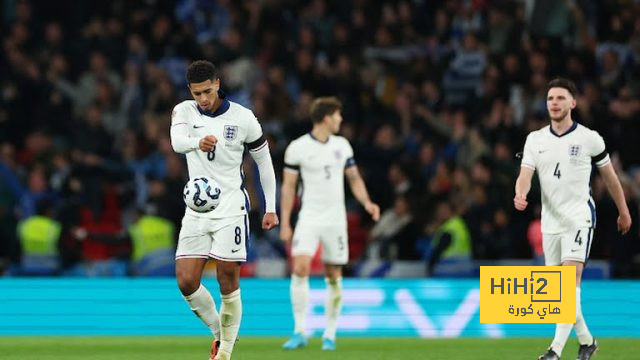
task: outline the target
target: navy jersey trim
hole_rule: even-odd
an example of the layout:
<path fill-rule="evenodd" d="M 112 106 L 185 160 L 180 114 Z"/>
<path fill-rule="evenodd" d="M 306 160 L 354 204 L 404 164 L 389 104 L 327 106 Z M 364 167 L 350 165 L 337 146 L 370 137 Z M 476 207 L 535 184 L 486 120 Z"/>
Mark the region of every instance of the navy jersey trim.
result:
<path fill-rule="evenodd" d="M 225 113 L 230 107 L 230 103 L 226 98 L 226 94 L 221 90 L 219 90 L 218 93 L 219 98 L 223 100 L 221 104 L 214 112 L 210 112 L 203 110 L 196 103 L 196 107 L 201 114 L 210 117 L 216 117 L 221 115 Z"/>
<path fill-rule="evenodd" d="M 249 150 L 253 150 L 258 148 L 265 144 L 267 140 L 265 139 L 264 134 L 263 134 L 256 140 L 252 142 L 246 144 L 246 145 Z"/>
<path fill-rule="evenodd" d="M 351 157 L 347 159 L 345 165 L 345 169 L 356 165 L 356 161 L 355 161 L 354 157 Z"/>
<path fill-rule="evenodd" d="M 603 151 L 603 152 L 597 155 L 592 157 L 592 163 L 594 164 L 600 161 L 605 158 L 608 154 L 606 150 Z"/>
<path fill-rule="evenodd" d="M 590 210 L 591 216 L 591 228 L 595 228 L 597 219 L 596 214 L 595 206 L 592 202 L 592 201 L 591 197 L 587 202 L 588 205 Z"/>
<path fill-rule="evenodd" d="M 284 166 L 285 168 L 297 171 L 300 171 L 300 167 L 299 165 L 295 165 L 284 163 Z"/>
<path fill-rule="evenodd" d="M 561 135 L 558 135 L 553 129 L 552 125 L 549 126 L 550 131 L 554 136 L 558 137 L 562 137 L 572 132 L 577 128 L 578 124 L 577 122 L 573 121 L 572 125 L 566 132 Z"/>
<path fill-rule="evenodd" d="M 316 141 L 322 144 L 324 144 L 328 143 L 329 139 L 328 137 L 326 141 L 324 141 L 324 142 L 315 137 L 312 133 L 313 132 L 310 132 L 308 133 L 311 138 Z"/>

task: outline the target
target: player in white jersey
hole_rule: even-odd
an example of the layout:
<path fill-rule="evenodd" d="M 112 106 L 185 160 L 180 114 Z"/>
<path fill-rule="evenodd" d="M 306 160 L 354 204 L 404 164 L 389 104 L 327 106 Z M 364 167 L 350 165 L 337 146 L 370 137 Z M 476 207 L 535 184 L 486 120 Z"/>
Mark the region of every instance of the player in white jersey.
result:
<path fill-rule="evenodd" d="M 179 288 L 191 309 L 211 330 L 214 335 L 210 359 L 230 359 L 242 317 L 242 307 L 239 285 L 240 264 L 246 260 L 249 232 L 248 213 L 250 204 L 243 183 L 242 165 L 244 152 L 246 147 L 259 168 L 261 185 L 264 191 L 266 208 L 261 227 L 267 230 L 278 225 L 278 218 L 275 212 L 275 176 L 268 145 L 260 126 L 252 111 L 228 100 L 220 90 L 220 81 L 215 67 L 211 62 L 199 60 L 189 65 L 187 72 L 187 80 L 193 100 L 184 101 L 175 106 L 172 114 L 171 135 L 172 146 L 176 152 L 185 154 L 190 178 L 204 175 L 214 179 L 221 187 L 220 205 L 213 211 L 206 213 L 198 213 L 186 207 L 176 251 L 176 274 Z M 217 278 L 220 288 L 222 303 L 219 315 L 210 292 L 200 283 L 204 267 L 210 257 L 216 261 Z"/>
<path fill-rule="evenodd" d="M 597 167 L 618 209 L 618 230 L 624 234 L 628 231 L 631 225 L 631 219 L 622 188 L 605 148 L 605 143 L 598 133 L 572 120 L 571 111 L 576 105 L 576 86 L 567 79 L 558 78 L 550 82 L 547 87 L 547 108 L 551 121 L 550 125 L 529 134 L 524 147 L 520 174 L 516 182 L 515 188 L 514 207 L 522 212 L 528 205 L 526 198 L 531 186 L 532 175 L 537 171 L 541 190 L 543 246 L 546 266 L 576 266 L 576 324 L 557 323 L 554 340 L 546 353 L 538 358 L 542 360 L 559 359 L 573 326 L 580 344 L 578 359 L 583 360 L 589 359 L 599 346 L 588 330 L 581 309 L 580 294 L 580 281 L 583 268 L 588 258 L 596 222 L 595 213 L 595 206 L 590 194 L 590 180 L 593 164 Z"/>
<path fill-rule="evenodd" d="M 353 194 L 375 221 L 379 219 L 380 211 L 378 205 L 370 200 L 366 187 L 353 158 L 353 151 L 348 141 L 337 134 L 342 121 L 341 104 L 335 97 L 317 98 L 311 105 L 310 116 L 314 124 L 311 132 L 291 142 L 285 153 L 285 165 L 281 195 L 281 215 L 282 221 L 280 235 L 285 242 L 291 242 L 292 270 L 290 293 L 295 325 L 294 334 L 282 347 L 286 349 L 294 349 L 303 347 L 308 343 L 304 333 L 306 316 L 309 299 L 309 283 L 310 263 L 320 243 L 322 246 L 322 259 L 324 263 L 327 291 L 325 310 L 327 322 L 323 337 L 322 350 L 334 350 L 336 329 L 342 301 L 342 266 L 348 262 L 347 222 L 344 195 L 344 176 L 346 175 Z M 299 178 L 302 184 L 302 205 L 294 233 L 290 221 Z"/>

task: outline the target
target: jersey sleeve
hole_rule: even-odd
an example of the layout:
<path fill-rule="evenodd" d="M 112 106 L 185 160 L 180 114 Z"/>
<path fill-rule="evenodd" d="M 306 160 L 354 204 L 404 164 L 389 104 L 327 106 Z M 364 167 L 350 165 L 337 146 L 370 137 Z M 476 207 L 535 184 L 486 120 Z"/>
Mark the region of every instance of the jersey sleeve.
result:
<path fill-rule="evenodd" d="M 249 112 L 248 117 L 247 135 L 246 136 L 245 142 L 249 150 L 253 150 L 257 149 L 265 144 L 266 140 L 263 134 L 262 128 L 260 124 L 257 119 L 252 112 Z"/>
<path fill-rule="evenodd" d="M 344 139 L 344 144 L 346 156 L 345 166 L 345 170 L 346 169 L 357 164 L 356 163 L 354 156 L 353 150 L 348 140 Z"/>
<path fill-rule="evenodd" d="M 296 173 L 299 173 L 300 169 L 301 156 L 300 152 L 296 150 L 296 142 L 291 142 L 285 151 L 284 160 L 284 170 Z"/>
<path fill-rule="evenodd" d="M 590 142 L 590 150 L 589 154 L 592 159 L 592 163 L 599 167 L 603 166 L 610 162 L 609 156 L 607 152 L 604 140 L 600 134 L 596 131 L 592 131 L 592 138 Z"/>
<path fill-rule="evenodd" d="M 199 138 L 190 136 L 189 130 L 190 122 L 188 118 L 188 110 L 182 103 L 175 106 L 172 112 L 170 133 L 171 143 L 175 152 L 180 153 L 186 153 L 199 148 Z"/>
<path fill-rule="evenodd" d="M 521 163 L 521 167 L 526 167 L 534 170 L 536 169 L 535 162 L 535 155 L 534 151 L 533 146 L 532 134 L 529 134 L 525 142 Z"/>

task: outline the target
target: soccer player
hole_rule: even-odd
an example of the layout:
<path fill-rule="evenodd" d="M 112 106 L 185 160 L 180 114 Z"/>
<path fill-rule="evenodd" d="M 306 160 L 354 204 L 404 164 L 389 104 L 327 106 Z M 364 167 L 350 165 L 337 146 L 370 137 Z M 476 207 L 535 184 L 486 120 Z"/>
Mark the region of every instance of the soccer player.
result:
<path fill-rule="evenodd" d="M 598 348 L 598 344 L 589 331 L 581 310 L 580 292 L 580 281 L 583 268 L 588 258 L 596 222 L 594 201 L 591 197 L 589 184 L 593 164 L 597 167 L 618 210 L 617 228 L 623 234 L 627 232 L 631 225 L 631 218 L 619 180 L 611 163 L 602 138 L 597 132 L 575 122 L 570 115 L 576 104 L 576 87 L 570 80 L 560 78 L 550 81 L 547 87 L 547 108 L 551 121 L 550 125 L 529 134 L 524 147 L 520 173 L 515 185 L 514 207 L 522 212 L 528 205 L 526 198 L 530 189 L 532 176 L 537 170 L 541 188 L 543 247 L 546 266 L 576 266 L 576 323 L 556 323 L 555 336 L 547 352 L 538 359 L 543 360 L 559 359 L 573 326 L 580 344 L 578 360 L 588 360 Z"/>
<path fill-rule="evenodd" d="M 294 335 L 283 345 L 283 349 L 294 349 L 303 347 L 308 343 L 304 333 L 306 316 L 309 299 L 309 282 L 310 264 L 319 244 L 322 244 L 322 259 L 324 263 L 327 289 L 325 308 L 327 322 L 323 337 L 322 350 L 336 350 L 335 339 L 338 318 L 342 302 L 342 273 L 341 266 L 348 262 L 348 246 L 346 212 L 344 200 L 344 175 L 348 179 L 350 187 L 355 197 L 376 222 L 379 218 L 380 212 L 379 206 L 370 200 L 365 184 L 358 171 L 349 142 L 341 136 L 337 136 L 342 120 L 340 101 L 334 97 L 322 97 L 314 100 L 310 110 L 310 116 L 313 123 L 312 131 L 291 142 L 285 152 L 282 190 L 281 195 L 281 215 L 282 221 L 280 235 L 282 240 L 289 242 L 293 239 L 291 246 L 293 273 L 291 277 L 290 293 L 295 324 Z M 302 204 L 294 233 L 290 221 L 299 177 L 303 187 Z"/>
<path fill-rule="evenodd" d="M 189 177 L 207 176 L 217 181 L 221 188 L 220 206 L 210 212 L 199 213 L 187 208 L 182 223 L 176 253 L 176 275 L 179 288 L 191 309 L 211 330 L 214 336 L 211 359 L 230 359 L 242 317 L 242 306 L 239 285 L 240 264 L 246 260 L 249 235 L 248 213 L 250 205 L 243 183 L 242 161 L 245 148 L 251 154 L 259 169 L 261 183 L 265 196 L 266 208 L 261 227 L 267 230 L 278 225 L 278 218 L 275 212 L 275 175 L 268 145 L 260 125 L 252 111 L 227 99 L 221 90 L 217 69 L 211 62 L 199 60 L 189 65 L 186 75 L 190 92 L 194 100 L 184 101 L 175 106 L 172 114 L 171 135 L 172 146 L 176 152 L 186 154 Z M 210 257 L 215 260 L 222 302 L 219 315 L 210 292 L 200 283 L 204 267 Z"/>

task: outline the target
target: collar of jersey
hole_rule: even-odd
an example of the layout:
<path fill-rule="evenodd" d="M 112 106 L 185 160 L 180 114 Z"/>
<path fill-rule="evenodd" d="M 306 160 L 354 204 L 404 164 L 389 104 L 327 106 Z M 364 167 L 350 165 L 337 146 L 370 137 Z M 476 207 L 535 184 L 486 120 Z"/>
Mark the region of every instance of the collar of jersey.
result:
<path fill-rule="evenodd" d="M 196 106 L 199 112 L 203 115 L 211 117 L 215 117 L 219 116 L 223 114 L 228 110 L 230 106 L 230 102 L 226 99 L 226 94 L 221 90 L 218 91 L 218 96 L 222 99 L 222 103 L 221 104 L 215 112 L 210 112 L 202 110 L 197 104 Z"/>
<path fill-rule="evenodd" d="M 313 135 L 311 131 L 308 132 L 310 133 L 308 133 L 311 138 L 316 141 L 322 144 L 324 144 L 328 143 L 329 139 L 328 137 L 326 141 L 324 141 L 324 142 L 320 140 Z"/>
<path fill-rule="evenodd" d="M 576 129 L 578 124 L 576 121 L 573 121 L 572 125 L 567 131 L 560 135 L 557 134 L 553 129 L 551 123 L 549 127 L 552 134 L 557 137 L 562 137 L 570 133 Z"/>

